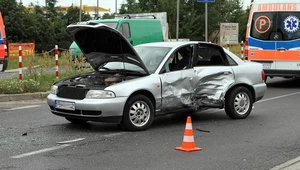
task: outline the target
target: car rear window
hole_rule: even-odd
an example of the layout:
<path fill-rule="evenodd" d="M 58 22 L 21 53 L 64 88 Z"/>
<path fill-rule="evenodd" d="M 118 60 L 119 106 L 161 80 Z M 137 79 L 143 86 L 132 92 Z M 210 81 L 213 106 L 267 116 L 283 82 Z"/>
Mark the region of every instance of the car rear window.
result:
<path fill-rule="evenodd" d="M 261 40 L 272 41 L 277 41 L 292 40 L 300 38 L 300 12 L 258 12 L 253 14 L 252 22 L 251 27 L 251 34 L 250 32 L 251 37 Z"/>

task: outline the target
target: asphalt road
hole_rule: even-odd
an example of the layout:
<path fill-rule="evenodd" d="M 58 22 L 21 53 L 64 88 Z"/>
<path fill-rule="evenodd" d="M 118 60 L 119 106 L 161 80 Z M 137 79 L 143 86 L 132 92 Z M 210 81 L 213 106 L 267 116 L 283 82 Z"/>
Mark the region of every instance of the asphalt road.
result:
<path fill-rule="evenodd" d="M 300 118 L 300 80 L 273 79 L 267 81 L 268 89 L 264 99 L 255 104 L 255 108 L 247 119 L 239 120 L 232 120 L 228 118 L 223 110 L 210 110 L 192 115 L 192 121 L 196 146 L 204 149 L 200 151 L 188 153 L 175 150 L 175 147 L 180 146 L 182 142 L 187 113 L 166 116 L 157 118 L 149 130 L 141 132 L 130 132 L 124 131 L 115 124 L 95 123 L 90 123 L 83 125 L 74 125 L 69 123 L 63 118 L 51 114 L 45 101 L 35 101 L 11 103 L 0 103 L 0 169 L 54 170 L 59 169 L 97 169 L 126 170 L 157 169 L 161 170 L 206 169 L 244 170 L 248 169 L 263 170 L 268 169 L 300 156 L 300 128 L 299 124 Z M 68 140 L 78 140 L 69 143 Z M 196 129 L 208 131 L 204 132 Z"/>

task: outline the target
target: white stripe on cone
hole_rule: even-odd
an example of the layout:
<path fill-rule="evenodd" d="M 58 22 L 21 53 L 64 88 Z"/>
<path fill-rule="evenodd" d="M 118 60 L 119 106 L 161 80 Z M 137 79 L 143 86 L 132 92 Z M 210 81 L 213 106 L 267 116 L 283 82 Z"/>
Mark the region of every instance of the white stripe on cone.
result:
<path fill-rule="evenodd" d="M 192 130 L 192 124 L 191 123 L 187 123 L 185 129 Z"/>
<path fill-rule="evenodd" d="M 184 136 L 183 141 L 186 142 L 194 142 L 194 137 L 192 136 Z"/>

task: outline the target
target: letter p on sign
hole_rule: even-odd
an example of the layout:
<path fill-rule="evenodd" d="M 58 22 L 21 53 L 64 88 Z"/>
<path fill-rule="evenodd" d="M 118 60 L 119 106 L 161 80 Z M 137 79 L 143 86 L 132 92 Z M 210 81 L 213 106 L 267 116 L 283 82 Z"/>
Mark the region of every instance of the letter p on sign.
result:
<path fill-rule="evenodd" d="M 266 16 L 263 15 L 258 17 L 257 18 L 255 21 L 255 29 L 257 32 L 262 34 L 268 32 L 266 31 L 270 30 L 271 26 L 271 22 L 270 19 Z"/>

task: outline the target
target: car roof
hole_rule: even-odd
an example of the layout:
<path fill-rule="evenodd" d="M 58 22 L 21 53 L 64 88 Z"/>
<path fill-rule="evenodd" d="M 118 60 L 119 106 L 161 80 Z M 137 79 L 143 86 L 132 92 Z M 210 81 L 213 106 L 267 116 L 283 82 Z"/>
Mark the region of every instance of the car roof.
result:
<path fill-rule="evenodd" d="M 171 48 L 178 47 L 184 45 L 194 44 L 201 43 L 205 43 L 210 44 L 212 43 L 197 41 L 174 41 L 174 42 L 172 41 L 170 42 L 160 42 L 148 43 L 137 45 L 138 46 L 146 46 L 161 47 L 167 47 Z M 215 43 L 214 45 L 216 45 Z"/>

